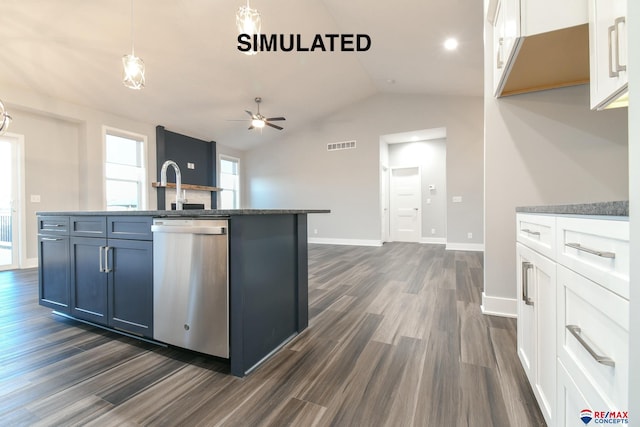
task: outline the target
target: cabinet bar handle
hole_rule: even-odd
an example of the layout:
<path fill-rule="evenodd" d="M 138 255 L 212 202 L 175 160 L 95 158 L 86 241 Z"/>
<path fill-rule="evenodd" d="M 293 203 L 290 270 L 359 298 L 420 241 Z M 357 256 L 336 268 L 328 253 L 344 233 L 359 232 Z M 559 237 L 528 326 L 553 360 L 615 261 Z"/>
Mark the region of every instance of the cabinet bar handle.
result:
<path fill-rule="evenodd" d="M 613 53 L 612 34 L 615 30 L 615 25 L 613 26 L 608 27 L 608 49 L 609 77 L 611 78 L 618 77 L 619 73 L 613 69 Z"/>
<path fill-rule="evenodd" d="M 585 247 L 578 243 L 565 243 L 565 246 L 576 249 L 580 251 L 586 252 L 603 258 L 615 259 L 616 255 L 614 252 L 599 251 L 595 250 Z"/>
<path fill-rule="evenodd" d="M 627 69 L 626 65 L 620 65 L 620 55 L 619 24 L 626 24 L 626 20 L 624 16 L 615 19 L 615 44 L 616 48 L 615 57 L 615 66 L 616 72 L 625 71 Z"/>
<path fill-rule="evenodd" d="M 597 354 L 594 350 L 584 339 L 581 334 L 581 328 L 576 325 L 566 325 L 566 329 L 574 336 L 583 347 L 598 363 L 609 366 L 615 367 L 615 363 L 614 360 L 608 357 Z"/>
<path fill-rule="evenodd" d="M 522 229 L 521 231 L 531 235 L 540 236 L 541 234 L 541 233 L 537 231 L 533 231 L 529 229 Z"/>
<path fill-rule="evenodd" d="M 504 62 L 502 58 L 503 54 L 503 50 L 504 38 L 500 37 L 499 40 L 498 51 L 496 57 L 496 68 L 501 70 L 504 66 Z"/>
<path fill-rule="evenodd" d="M 43 223 L 42 227 L 45 228 L 58 227 L 62 227 L 65 225 L 61 224 L 51 224 Z"/>
<path fill-rule="evenodd" d="M 533 269 L 533 264 L 530 262 L 522 262 L 522 299 L 526 305 L 534 306 L 534 301 L 529 297 L 528 292 L 528 270 Z"/>
<path fill-rule="evenodd" d="M 104 263 L 105 267 L 104 271 L 105 273 L 109 273 L 113 271 L 109 267 L 109 258 L 108 256 L 109 252 L 112 248 L 113 247 L 106 246 L 104 252 Z"/>
<path fill-rule="evenodd" d="M 42 237 L 41 240 L 46 241 L 59 241 L 63 239 L 59 238 L 54 238 Z"/>
<path fill-rule="evenodd" d="M 105 272 L 103 261 L 104 257 L 103 256 L 103 251 L 104 247 L 100 245 L 99 250 L 99 271 L 101 272 Z"/>

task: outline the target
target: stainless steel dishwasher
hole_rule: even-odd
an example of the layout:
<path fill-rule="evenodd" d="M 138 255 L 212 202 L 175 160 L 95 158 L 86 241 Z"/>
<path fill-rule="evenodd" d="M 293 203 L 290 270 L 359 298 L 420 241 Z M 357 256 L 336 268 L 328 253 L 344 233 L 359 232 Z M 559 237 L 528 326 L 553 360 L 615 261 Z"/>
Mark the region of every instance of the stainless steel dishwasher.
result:
<path fill-rule="evenodd" d="M 152 226 L 153 238 L 154 310 L 153 317 L 154 339 L 169 344 L 224 358 L 229 358 L 229 292 L 228 269 L 228 219 L 170 218 L 168 219 L 155 219 Z"/>

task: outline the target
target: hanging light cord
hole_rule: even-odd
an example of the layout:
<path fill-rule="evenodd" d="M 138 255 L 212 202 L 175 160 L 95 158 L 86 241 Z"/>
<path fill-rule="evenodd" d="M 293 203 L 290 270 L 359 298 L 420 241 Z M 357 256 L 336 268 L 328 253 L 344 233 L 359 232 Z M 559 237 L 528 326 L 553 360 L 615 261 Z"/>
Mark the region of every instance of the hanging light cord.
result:
<path fill-rule="evenodd" d="M 134 47 L 134 0 L 131 0 L 131 41 L 132 47 L 131 52 L 132 50 L 132 56 L 135 56 Z"/>

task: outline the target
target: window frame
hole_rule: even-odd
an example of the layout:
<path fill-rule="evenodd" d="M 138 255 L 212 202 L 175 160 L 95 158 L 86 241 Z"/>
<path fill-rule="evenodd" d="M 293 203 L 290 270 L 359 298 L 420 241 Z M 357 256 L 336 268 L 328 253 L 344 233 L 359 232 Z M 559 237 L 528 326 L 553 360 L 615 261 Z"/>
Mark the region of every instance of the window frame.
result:
<path fill-rule="evenodd" d="M 142 172 L 139 183 L 139 194 L 140 198 L 137 210 L 148 210 L 149 194 L 147 187 L 148 183 L 148 139 L 146 135 L 133 132 L 108 126 L 102 126 L 102 185 L 103 189 L 102 194 L 102 201 L 105 211 L 108 211 L 107 198 L 107 180 L 133 182 L 129 180 L 114 179 L 107 177 L 107 137 L 112 136 L 134 140 L 141 144 L 140 161 L 140 168 Z"/>
<path fill-rule="evenodd" d="M 237 157 L 225 154 L 219 153 L 218 156 L 218 172 L 217 170 L 218 187 L 222 189 L 223 187 L 219 184 L 221 183 L 222 167 L 222 162 L 223 160 L 235 162 L 237 163 L 237 167 L 238 187 L 236 191 L 236 196 L 237 206 L 230 208 L 231 209 L 240 209 L 242 204 L 241 199 L 242 194 L 241 159 Z M 220 190 L 217 197 L 218 209 L 224 209 L 221 207 L 222 203 L 222 191 L 225 190 Z"/>

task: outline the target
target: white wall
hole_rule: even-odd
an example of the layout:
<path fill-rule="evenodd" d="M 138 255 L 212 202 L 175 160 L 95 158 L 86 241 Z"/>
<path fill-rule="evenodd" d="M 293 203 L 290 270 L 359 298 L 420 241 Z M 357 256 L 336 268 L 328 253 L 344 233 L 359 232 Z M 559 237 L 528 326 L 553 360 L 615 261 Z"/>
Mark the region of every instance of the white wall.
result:
<path fill-rule="evenodd" d="M 436 239 L 446 242 L 446 210 L 447 202 L 446 179 L 446 139 L 390 144 L 388 150 L 390 167 L 419 166 L 421 171 L 421 180 L 422 202 L 421 210 L 422 214 L 422 240 Z M 429 185 L 435 185 L 435 190 L 429 191 Z M 435 233 L 430 233 L 433 228 Z"/>
<path fill-rule="evenodd" d="M 490 307 L 497 298 L 514 299 L 516 294 L 515 211 L 516 206 L 560 204 L 619 200 L 628 200 L 627 110 L 623 109 L 600 112 L 589 111 L 589 89 L 587 85 L 545 91 L 497 99 L 492 96 L 492 62 L 495 57 L 490 44 L 485 50 L 485 266 L 484 273 L 485 295 L 485 309 L 493 311 Z M 491 26 L 485 23 L 485 40 L 492 40 Z"/>
<path fill-rule="evenodd" d="M 629 162 L 631 241 L 631 260 L 640 260 L 640 103 L 640 50 L 636 44 L 640 37 L 640 1 L 628 1 L 628 36 L 631 46 L 629 50 L 629 83 L 631 103 L 629 109 Z M 630 370 L 629 381 L 630 391 L 629 402 L 630 418 L 633 424 L 637 424 L 640 419 L 640 363 L 636 363 L 640 358 L 640 262 L 631 262 L 630 309 Z"/>
<path fill-rule="evenodd" d="M 283 136 L 281 141 L 246 152 L 245 159 L 250 206 L 256 208 L 325 208 L 333 210 L 331 214 L 309 215 L 309 231 L 318 230 L 318 234 L 310 234 L 313 238 L 340 239 L 367 244 L 381 241 L 380 184 L 380 136 L 413 130 L 445 127 L 447 131 L 447 190 L 449 195 L 463 196 L 463 203 L 451 204 L 449 196 L 447 212 L 447 238 L 451 243 L 482 245 L 482 99 L 478 97 L 457 97 L 379 94 L 347 107 L 316 123 L 304 131 Z M 357 149 L 328 152 L 326 148 L 327 143 L 356 139 Z M 473 232 L 473 240 L 467 239 L 467 232 Z"/>
<path fill-rule="evenodd" d="M 156 191 L 150 188 L 150 182 L 155 181 L 156 166 L 155 125 L 137 122 L 126 118 L 39 95 L 32 92 L 0 84 L 0 91 L 3 100 L 14 119 L 9 132 L 24 135 L 25 147 L 25 181 L 26 211 L 23 219 L 26 224 L 26 252 L 30 265 L 34 265 L 37 257 L 37 233 L 35 211 L 104 210 L 103 177 L 103 125 L 147 136 L 148 150 L 146 162 L 148 166 L 148 206 L 156 209 Z M 41 196 L 41 203 L 30 203 L 30 194 Z"/>

